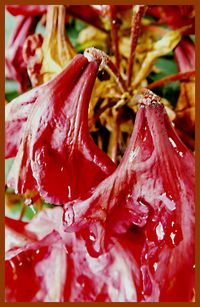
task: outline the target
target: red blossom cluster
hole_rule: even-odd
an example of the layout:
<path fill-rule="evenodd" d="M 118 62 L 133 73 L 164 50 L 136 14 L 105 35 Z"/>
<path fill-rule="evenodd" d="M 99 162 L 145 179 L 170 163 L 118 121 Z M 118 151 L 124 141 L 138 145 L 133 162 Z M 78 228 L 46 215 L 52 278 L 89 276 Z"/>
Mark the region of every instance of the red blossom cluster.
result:
<path fill-rule="evenodd" d="M 5 217 L 7 247 L 5 267 L 5 294 L 7 302 L 141 302 L 192 301 L 194 286 L 194 273 L 195 207 L 194 196 L 195 182 L 194 155 L 178 136 L 159 97 L 149 90 L 144 89 L 133 95 L 138 108 L 134 122 L 134 128 L 127 147 L 119 164 L 115 164 L 104 151 L 97 146 L 91 136 L 88 125 L 88 108 L 98 74 L 103 65 L 109 65 L 113 72 L 119 71 L 105 55 L 92 47 L 83 54 L 75 55 L 68 65 L 51 80 L 28 91 L 7 104 L 5 127 L 6 136 L 5 153 L 6 159 L 13 157 L 14 161 L 6 182 L 8 187 L 14 189 L 16 194 L 24 194 L 29 190 L 33 191 L 46 202 L 56 205 L 53 209 L 42 209 L 29 223 Z M 8 5 L 7 10 L 14 15 L 23 14 L 24 23 L 18 30 L 20 37 L 13 39 L 9 49 L 16 44 L 19 53 L 25 40 L 35 26 L 35 20 L 47 10 L 47 5 L 29 6 Z M 94 24 L 99 28 L 103 27 L 102 16 L 115 14 L 118 9 L 126 9 L 122 6 L 113 9 L 108 6 L 88 6 L 91 10 L 89 15 L 87 10 L 77 11 L 74 6 L 67 6 L 65 10 L 88 22 L 98 16 Z M 10 75 L 24 87 L 28 76 L 24 62 L 16 55 L 7 58 L 6 62 Z M 187 63 L 190 70 L 194 68 L 194 61 L 189 62 L 185 49 L 192 54 L 194 50 L 192 45 L 184 38 L 174 51 L 180 72 L 187 72 Z M 175 12 L 170 13 L 166 6 L 166 12 L 172 17 L 163 19 L 175 27 L 179 27 L 179 20 L 174 17 Z M 149 13 L 160 18 L 160 8 L 149 8 Z M 146 9 L 141 5 L 135 15 L 141 19 Z M 132 31 L 132 37 L 136 44 L 140 32 Z M 185 16 L 186 12 L 181 6 L 176 16 Z M 116 42 L 116 28 L 112 28 L 112 36 Z M 130 85 L 128 79 L 124 81 L 126 89 Z M 11 67 L 18 71 L 18 75 L 12 73 Z M 123 77 L 116 74 L 118 82 Z M 120 50 L 113 48 L 115 55 Z M 186 81 L 183 89 L 187 90 Z M 178 124 L 183 116 L 177 119 Z M 116 58 L 116 65 L 120 58 Z"/>

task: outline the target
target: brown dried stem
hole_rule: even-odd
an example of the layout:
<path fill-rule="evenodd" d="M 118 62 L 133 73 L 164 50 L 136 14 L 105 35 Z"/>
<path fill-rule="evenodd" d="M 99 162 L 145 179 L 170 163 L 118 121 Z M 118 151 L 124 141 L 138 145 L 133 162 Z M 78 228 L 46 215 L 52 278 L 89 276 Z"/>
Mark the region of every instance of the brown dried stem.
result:
<path fill-rule="evenodd" d="M 114 163 L 117 164 L 118 156 L 117 158 L 118 150 L 118 142 L 120 131 L 120 124 L 121 110 L 120 110 L 116 112 L 114 116 L 114 128 L 111 132 L 110 137 L 108 148 L 108 154 Z"/>
<path fill-rule="evenodd" d="M 110 19 L 111 31 L 112 44 L 114 51 L 115 55 L 115 59 L 116 63 L 115 63 L 118 69 L 120 68 L 120 60 L 119 45 L 118 28 L 117 20 L 116 7 L 115 5 L 110 5 L 109 8 L 109 15 Z"/>
<path fill-rule="evenodd" d="M 164 85 L 170 82 L 173 82 L 179 80 L 187 80 L 191 77 L 194 77 L 195 75 L 195 70 L 191 70 L 193 71 L 183 72 L 182 72 L 165 77 L 152 83 L 148 85 L 148 89 L 153 89 Z"/>
<path fill-rule="evenodd" d="M 141 21 L 146 9 L 147 8 L 143 5 L 137 5 L 136 8 L 136 12 L 133 16 L 132 18 L 131 31 L 131 37 L 130 52 L 128 61 L 127 78 L 127 83 L 128 87 L 130 86 L 132 77 L 133 70 L 133 66 L 135 57 L 137 43 L 140 32 L 141 26 Z"/>
<path fill-rule="evenodd" d="M 95 123 L 99 118 L 101 114 L 107 110 L 109 108 L 111 108 L 116 105 L 116 104 L 119 99 L 112 99 L 112 100 L 108 102 L 109 103 L 105 105 L 99 109 L 94 113 L 94 116 L 89 119 L 88 125 L 89 129 L 91 129 Z"/>
<path fill-rule="evenodd" d="M 20 211 L 19 220 L 22 220 L 23 217 L 25 212 L 25 208 L 26 206 L 24 202 L 22 202 L 22 206 Z"/>
<path fill-rule="evenodd" d="M 108 153 L 110 157 L 115 164 L 117 164 L 117 158 L 118 144 L 119 130 L 119 126 L 116 120 L 115 124 L 115 128 L 111 133 L 109 143 L 108 149 Z"/>

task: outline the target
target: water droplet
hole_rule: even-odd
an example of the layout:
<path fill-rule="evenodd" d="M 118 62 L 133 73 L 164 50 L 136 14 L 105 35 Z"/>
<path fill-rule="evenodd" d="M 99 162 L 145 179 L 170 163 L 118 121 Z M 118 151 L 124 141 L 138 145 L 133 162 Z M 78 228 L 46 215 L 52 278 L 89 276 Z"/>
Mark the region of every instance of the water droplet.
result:
<path fill-rule="evenodd" d="M 92 233 L 91 235 L 90 233 L 89 238 L 91 241 L 95 241 L 95 237 Z"/>
<path fill-rule="evenodd" d="M 89 255 L 96 258 L 97 257 L 101 254 L 101 241 L 98 236 L 96 236 L 94 232 L 88 229 L 84 229 L 86 230 L 82 231 L 82 237 L 84 238 Z"/>
<path fill-rule="evenodd" d="M 74 221 L 74 212 L 72 207 L 68 207 L 70 208 L 65 209 L 64 218 L 65 224 L 66 222 L 68 226 L 72 225 Z"/>
<path fill-rule="evenodd" d="M 173 220 L 171 223 L 171 227 L 169 226 L 166 230 L 166 243 L 171 247 L 177 246 L 182 239 L 183 239 L 182 232 L 180 225 L 178 224 Z"/>
<path fill-rule="evenodd" d="M 83 288 L 85 288 L 85 291 L 89 291 L 91 286 L 91 282 L 90 280 L 86 275 L 82 274 L 83 275 L 79 275 L 77 279 L 78 284 Z"/>
<path fill-rule="evenodd" d="M 137 201 L 140 205 L 145 207 L 145 209 L 148 205 L 149 206 L 148 202 L 144 199 L 141 197 L 140 196 L 137 200 Z"/>
<path fill-rule="evenodd" d="M 129 193 L 126 198 L 127 201 L 131 201 L 132 199 L 132 195 Z"/>
<path fill-rule="evenodd" d="M 137 155 L 139 153 L 140 149 L 139 147 L 135 147 L 137 148 L 133 151 L 131 151 L 130 156 L 129 160 L 130 158 L 130 162 L 132 162 Z"/>
<path fill-rule="evenodd" d="M 165 235 L 165 234 L 162 223 L 160 221 L 156 228 L 156 231 L 157 237 L 159 241 L 162 240 L 163 240 L 163 239 Z"/>
<path fill-rule="evenodd" d="M 68 186 L 68 197 L 70 200 L 71 196 L 71 188 L 72 187 Z"/>
<path fill-rule="evenodd" d="M 157 262 L 156 261 L 153 265 L 154 269 L 154 271 L 156 271 L 158 266 Z"/>
<path fill-rule="evenodd" d="M 175 235 L 172 231 L 170 235 L 172 242 L 172 244 L 175 245 L 174 239 L 175 237 Z"/>
<path fill-rule="evenodd" d="M 28 206 L 32 205 L 32 199 L 31 198 L 27 198 L 28 199 L 25 199 L 24 203 L 26 203 L 24 204 Z"/>
<path fill-rule="evenodd" d="M 173 148 L 177 148 L 177 146 L 173 139 L 170 137 L 169 136 L 169 140 L 173 147 Z"/>
<path fill-rule="evenodd" d="M 13 270 L 17 269 L 15 267 L 15 266 L 14 262 L 11 260 L 9 262 Z"/>

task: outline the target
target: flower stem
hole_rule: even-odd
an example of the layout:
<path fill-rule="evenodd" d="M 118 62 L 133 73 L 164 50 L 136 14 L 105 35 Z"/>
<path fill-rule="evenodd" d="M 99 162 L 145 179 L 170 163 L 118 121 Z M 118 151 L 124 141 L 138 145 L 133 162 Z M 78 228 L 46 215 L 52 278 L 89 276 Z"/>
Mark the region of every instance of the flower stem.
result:
<path fill-rule="evenodd" d="M 164 85 L 170 82 L 176 81 L 179 80 L 187 80 L 191 77 L 193 77 L 195 76 L 195 72 L 193 69 L 192 71 L 184 72 L 182 72 L 165 77 L 152 83 L 148 85 L 148 89 L 153 89 Z"/>
<path fill-rule="evenodd" d="M 110 19 L 111 29 L 112 45 L 114 50 L 115 56 L 115 63 L 118 69 L 119 69 L 120 65 L 120 61 L 119 44 L 119 39 L 117 31 L 118 31 L 117 17 L 116 14 L 116 7 L 117 6 L 111 5 L 109 7 L 109 15 Z"/>
<path fill-rule="evenodd" d="M 128 87 L 130 86 L 132 77 L 133 70 L 133 66 L 135 57 L 137 43 L 141 27 L 141 21 L 146 9 L 147 8 L 143 5 L 137 5 L 136 8 L 136 13 L 134 14 L 132 18 L 131 31 L 131 39 L 130 52 L 128 61 L 127 78 L 127 83 Z"/>

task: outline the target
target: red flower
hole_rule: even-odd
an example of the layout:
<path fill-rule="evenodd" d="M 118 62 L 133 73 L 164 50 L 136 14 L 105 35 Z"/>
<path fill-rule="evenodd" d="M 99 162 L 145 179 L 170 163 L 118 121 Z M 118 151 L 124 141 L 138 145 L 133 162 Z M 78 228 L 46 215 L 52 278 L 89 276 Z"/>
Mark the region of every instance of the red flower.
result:
<path fill-rule="evenodd" d="M 191 40 L 184 37 L 181 41 L 177 46 L 174 51 L 175 55 L 175 59 L 177 63 L 179 71 L 182 72 L 190 71 L 195 69 L 195 46 L 193 42 Z"/>
<path fill-rule="evenodd" d="M 37 87 L 17 97 L 13 101 L 6 105 L 5 114 L 5 156 L 6 160 L 8 158 L 15 157 L 18 151 L 24 131 L 28 117 L 31 114 L 33 106 L 38 97 L 42 92 L 48 84 L 48 83 Z"/>
<path fill-rule="evenodd" d="M 76 18 L 78 18 L 82 20 L 87 23 L 91 24 L 96 27 L 102 30 L 103 31 L 105 31 L 105 28 L 100 16 L 99 17 L 99 12 L 97 9 L 90 5 L 66 5 L 66 10 L 67 14 Z M 47 12 L 48 5 L 6 5 L 6 8 L 8 12 L 14 16 L 22 15 L 25 16 L 40 16 Z"/>
<path fill-rule="evenodd" d="M 6 8 L 8 12 L 14 16 L 20 15 L 29 16 L 37 16 L 41 15 L 45 13 L 47 9 L 47 5 L 6 5 Z"/>
<path fill-rule="evenodd" d="M 135 126 L 130 143 L 120 164 L 116 171 L 97 186 L 91 197 L 83 201 L 76 201 L 66 205 L 64 219 L 66 231 L 79 231 L 85 239 L 90 253 L 97 257 L 105 249 L 115 236 L 126 232 L 133 223 L 136 230 L 144 239 L 140 246 L 141 250 L 140 266 L 142 274 L 144 301 L 187 301 L 191 299 L 194 282 L 194 207 L 194 157 L 179 139 L 171 125 L 163 106 L 158 101 L 158 97 L 147 91 L 140 99 L 140 107 L 136 117 Z M 173 288 L 169 285 L 173 281 Z"/>
<path fill-rule="evenodd" d="M 6 301 L 13 302 L 36 302 L 40 301 L 45 302 L 83 302 L 96 301 L 115 302 L 138 301 L 140 296 L 137 291 L 140 289 L 140 271 L 133 254 L 135 244 L 133 233 L 115 242 L 107 252 L 103 253 L 98 258 L 94 258 L 89 255 L 83 239 L 79 235 L 66 233 L 63 231 L 61 221 L 63 212 L 62 208 L 46 209 L 39 213 L 37 217 L 26 227 L 28 233 L 32 232 L 37 235 L 38 239 L 18 247 L 13 248 L 6 253 L 6 264 L 5 268 L 6 274 Z"/>
<path fill-rule="evenodd" d="M 38 20 L 36 17 L 31 17 L 19 16 L 18 21 L 10 39 L 9 45 L 6 50 L 5 61 L 6 67 L 5 75 L 6 73 L 6 78 L 14 80 L 19 83 L 19 91 L 22 92 L 26 91 L 28 87 L 29 81 L 28 73 L 27 72 L 26 65 L 24 61 L 22 51 L 24 43 L 28 35 L 33 34 L 35 30 Z"/>
<path fill-rule="evenodd" d="M 29 94 L 32 98 L 31 101 L 35 101 L 25 127 L 21 126 L 21 130 L 24 130 L 21 143 L 15 160 L 8 177 L 8 186 L 14 188 L 16 193 L 24 193 L 27 189 L 39 191 L 40 195 L 48 202 L 56 204 L 61 204 L 77 198 L 86 198 L 90 190 L 111 173 L 115 169 L 115 165 L 106 154 L 101 151 L 94 143 L 89 133 L 87 116 L 90 97 L 93 87 L 98 69 L 98 65 L 96 61 L 90 62 L 82 55 L 78 55 L 61 74 L 42 87 L 34 90 Z M 18 114 L 22 113 L 22 119 L 26 118 L 21 107 Z M 12 120 L 8 126 L 10 131 L 12 131 Z M 7 141 L 8 144 L 12 142 L 12 139 Z M 13 127 L 17 126 L 16 120 Z M 14 142 L 16 145 L 16 135 L 15 136 Z M 12 136 L 10 132 L 8 136 Z M 15 107 L 17 103 L 15 100 Z"/>
<path fill-rule="evenodd" d="M 133 134 L 125 154 L 117 170 L 95 188 L 92 196 L 83 201 L 76 201 L 66 205 L 64 209 L 60 207 L 44 210 L 37 215 L 29 224 L 23 227 L 23 232 L 29 240 L 28 244 L 13 247 L 6 254 L 6 301 L 41 301 L 45 302 L 82 301 L 130 301 L 154 302 L 163 301 L 191 301 L 194 282 L 194 158 L 177 136 L 162 105 L 158 102 L 158 97 L 148 91 L 138 97 L 140 105 L 137 115 Z M 10 227 L 17 231 L 14 222 Z M 80 55 L 77 59 L 85 62 Z M 90 64 L 86 63 L 86 71 Z M 64 216 L 64 224 L 61 223 Z M 54 283 L 52 288 L 52 279 Z"/>
<path fill-rule="evenodd" d="M 193 34 L 195 30 L 195 25 L 194 6 L 192 5 L 175 5 L 177 6 L 171 5 L 165 5 L 163 6 L 149 6 L 148 10 L 148 14 L 152 15 L 154 17 L 158 18 L 160 22 L 166 23 L 173 29 L 182 28 L 180 27 L 186 26 L 190 26 L 187 30 L 186 28 L 185 34 Z"/>
<path fill-rule="evenodd" d="M 97 28 L 98 28 L 103 31 L 105 31 L 105 28 L 104 23 L 103 23 L 98 11 L 93 7 L 90 5 L 79 5 L 81 6 L 73 5 L 66 5 L 66 13 L 69 14 L 69 15 L 82 20 L 85 22 L 90 24 Z"/>
<path fill-rule="evenodd" d="M 180 94 L 177 103 L 175 111 L 176 111 L 176 117 L 175 121 L 176 127 L 180 136 L 187 146 L 193 150 L 194 150 L 195 134 L 195 79 L 191 80 L 185 80 L 181 81 L 180 86 Z M 186 72 L 190 71 L 195 70 L 195 47 L 193 42 L 189 38 L 184 37 L 175 49 L 174 52 L 179 72 Z"/>

